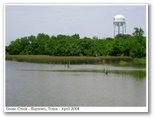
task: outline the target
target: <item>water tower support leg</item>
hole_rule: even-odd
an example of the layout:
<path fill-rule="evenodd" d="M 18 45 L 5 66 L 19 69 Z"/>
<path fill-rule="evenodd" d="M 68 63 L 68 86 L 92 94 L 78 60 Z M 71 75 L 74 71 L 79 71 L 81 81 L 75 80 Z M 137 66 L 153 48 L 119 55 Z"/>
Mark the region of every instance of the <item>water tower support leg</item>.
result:
<path fill-rule="evenodd" d="M 114 26 L 113 31 L 113 35 L 115 39 L 115 24 L 113 24 L 113 28 Z"/>
<path fill-rule="evenodd" d="M 118 24 L 118 34 L 120 34 L 120 24 Z"/>

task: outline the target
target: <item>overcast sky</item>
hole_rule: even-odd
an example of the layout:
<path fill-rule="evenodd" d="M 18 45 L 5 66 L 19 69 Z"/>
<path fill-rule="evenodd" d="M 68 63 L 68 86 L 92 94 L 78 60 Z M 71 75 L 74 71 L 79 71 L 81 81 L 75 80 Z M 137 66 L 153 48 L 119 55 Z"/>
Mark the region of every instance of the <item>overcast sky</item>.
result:
<path fill-rule="evenodd" d="M 39 6 L 33 5 L 6 5 L 5 10 L 5 31 L 6 45 L 10 44 L 11 41 L 16 39 L 19 38 L 32 35 L 36 35 L 35 36 L 39 33 L 44 33 L 50 35 L 50 36 L 55 35 L 61 34 L 68 35 L 72 35 L 76 33 L 80 35 L 81 38 L 87 36 L 85 37 L 90 37 L 97 36 L 98 38 L 113 37 L 113 17 L 118 14 L 121 14 L 125 16 L 126 24 L 126 33 L 131 35 L 134 30 L 134 27 L 138 27 L 143 29 L 146 34 L 146 6 L 144 5 L 94 5 L 89 5 L 50 5 L 46 6 L 40 5 Z"/>

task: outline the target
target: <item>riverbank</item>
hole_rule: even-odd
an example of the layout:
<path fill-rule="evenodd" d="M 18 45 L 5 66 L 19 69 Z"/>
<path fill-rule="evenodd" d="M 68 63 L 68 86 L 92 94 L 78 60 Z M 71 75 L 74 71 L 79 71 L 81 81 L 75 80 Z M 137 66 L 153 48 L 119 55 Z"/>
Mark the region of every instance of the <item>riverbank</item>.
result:
<path fill-rule="evenodd" d="M 6 55 L 6 60 L 22 62 L 38 63 L 55 64 L 112 64 L 124 66 L 128 66 L 133 64 L 138 65 L 146 65 L 146 58 L 140 58 L 142 59 L 136 58 L 134 58 L 126 56 L 105 56 L 95 57 L 79 56 L 55 56 L 39 55 Z"/>

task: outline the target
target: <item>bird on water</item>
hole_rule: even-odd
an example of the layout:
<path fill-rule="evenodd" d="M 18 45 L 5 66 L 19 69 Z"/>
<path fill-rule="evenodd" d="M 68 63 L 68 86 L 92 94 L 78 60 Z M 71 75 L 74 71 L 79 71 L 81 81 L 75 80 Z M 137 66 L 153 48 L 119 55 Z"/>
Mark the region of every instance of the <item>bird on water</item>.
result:
<path fill-rule="evenodd" d="M 108 73 L 108 69 L 105 69 L 104 67 L 104 71 L 107 76 Z"/>

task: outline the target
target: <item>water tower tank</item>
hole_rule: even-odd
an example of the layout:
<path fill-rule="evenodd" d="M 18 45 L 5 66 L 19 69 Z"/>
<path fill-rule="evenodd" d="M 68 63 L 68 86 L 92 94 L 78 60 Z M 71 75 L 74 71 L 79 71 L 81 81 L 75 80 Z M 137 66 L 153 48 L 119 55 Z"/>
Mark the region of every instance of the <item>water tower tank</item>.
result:
<path fill-rule="evenodd" d="M 113 21 L 114 29 L 114 38 L 115 36 L 115 35 L 120 34 L 125 34 L 126 30 L 126 26 L 125 17 L 123 15 L 119 14 L 115 16 L 114 17 Z"/>

